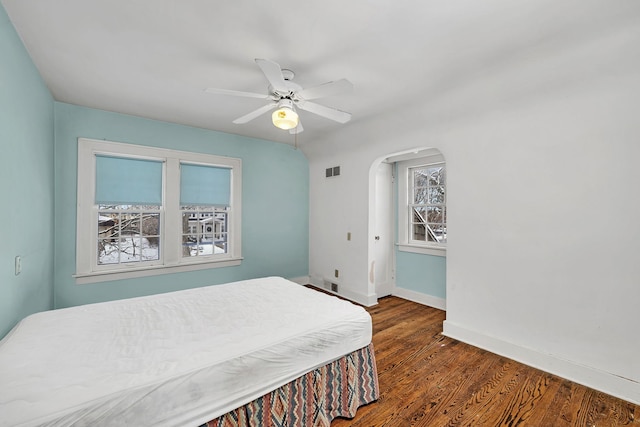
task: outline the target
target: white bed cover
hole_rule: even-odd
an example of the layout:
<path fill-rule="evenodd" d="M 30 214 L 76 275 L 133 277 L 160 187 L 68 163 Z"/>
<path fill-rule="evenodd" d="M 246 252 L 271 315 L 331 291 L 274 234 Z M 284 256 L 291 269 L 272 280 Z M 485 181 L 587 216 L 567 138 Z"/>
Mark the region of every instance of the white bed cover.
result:
<path fill-rule="evenodd" d="M 37 313 L 22 320 L 0 343 L 0 426 L 197 426 L 253 400 L 328 362 L 368 345 L 371 341 L 371 317 L 362 307 L 304 287 L 279 277 L 270 277 L 169 293 Z"/>

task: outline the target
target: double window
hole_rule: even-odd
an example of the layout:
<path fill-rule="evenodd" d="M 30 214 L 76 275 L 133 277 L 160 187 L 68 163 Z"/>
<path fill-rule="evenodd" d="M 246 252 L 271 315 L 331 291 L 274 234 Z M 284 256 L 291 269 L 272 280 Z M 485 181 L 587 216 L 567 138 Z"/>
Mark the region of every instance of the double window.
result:
<path fill-rule="evenodd" d="M 239 265 L 241 258 L 241 193 L 241 159 L 85 139 L 78 140 L 78 188 L 76 280 L 81 283 L 232 265 Z"/>
<path fill-rule="evenodd" d="M 435 154 L 426 157 L 397 162 L 397 174 L 399 181 L 398 205 L 399 217 L 399 250 L 445 256 L 447 237 L 446 184 L 446 170 L 442 154 Z"/>

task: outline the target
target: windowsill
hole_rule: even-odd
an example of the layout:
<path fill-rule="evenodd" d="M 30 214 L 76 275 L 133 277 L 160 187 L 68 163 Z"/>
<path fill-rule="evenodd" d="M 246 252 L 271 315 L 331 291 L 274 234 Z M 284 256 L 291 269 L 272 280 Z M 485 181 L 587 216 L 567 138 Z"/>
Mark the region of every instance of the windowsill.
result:
<path fill-rule="evenodd" d="M 425 246 L 404 244 L 396 244 L 399 251 L 404 252 L 408 252 L 428 255 L 446 257 L 446 247 Z"/>
<path fill-rule="evenodd" d="M 86 273 L 78 273 L 74 275 L 76 284 L 86 284 L 118 280 L 151 276 L 174 273 L 193 271 L 216 268 L 227 267 L 240 265 L 243 258 L 230 258 L 222 260 L 198 263 L 188 263 L 172 266 L 159 265 L 133 269 L 124 271 L 123 270 L 113 271 L 102 271 Z"/>

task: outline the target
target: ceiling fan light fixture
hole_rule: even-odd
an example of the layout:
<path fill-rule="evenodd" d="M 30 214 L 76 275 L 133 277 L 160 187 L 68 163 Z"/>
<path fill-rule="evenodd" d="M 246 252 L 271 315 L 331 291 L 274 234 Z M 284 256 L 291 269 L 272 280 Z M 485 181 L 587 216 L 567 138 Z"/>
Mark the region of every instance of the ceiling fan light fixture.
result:
<path fill-rule="evenodd" d="M 297 113 L 293 109 L 293 105 L 291 101 L 287 100 L 282 100 L 279 104 L 277 110 L 273 112 L 272 117 L 272 121 L 275 126 L 281 129 L 285 130 L 289 130 L 294 128 L 298 126 L 299 119 Z"/>

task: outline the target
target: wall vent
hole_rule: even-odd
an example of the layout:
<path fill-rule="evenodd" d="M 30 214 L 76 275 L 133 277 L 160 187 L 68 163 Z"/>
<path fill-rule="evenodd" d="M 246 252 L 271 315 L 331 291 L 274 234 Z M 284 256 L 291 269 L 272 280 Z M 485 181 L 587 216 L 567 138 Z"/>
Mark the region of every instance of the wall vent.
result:
<path fill-rule="evenodd" d="M 340 166 L 336 166 L 328 168 L 327 168 L 325 172 L 325 177 L 329 177 L 338 176 L 340 175 Z"/>
<path fill-rule="evenodd" d="M 325 289 L 335 293 L 338 293 L 338 284 L 330 281 L 329 280 L 325 280 L 323 281 L 324 287 Z"/>

